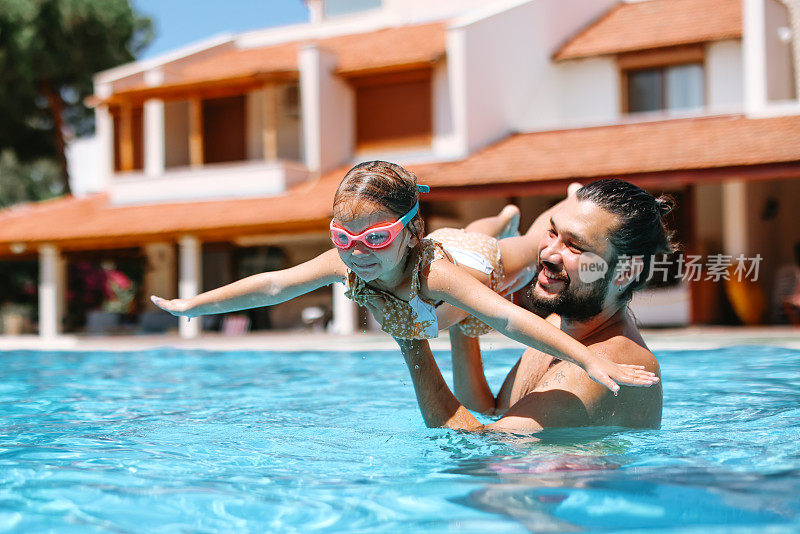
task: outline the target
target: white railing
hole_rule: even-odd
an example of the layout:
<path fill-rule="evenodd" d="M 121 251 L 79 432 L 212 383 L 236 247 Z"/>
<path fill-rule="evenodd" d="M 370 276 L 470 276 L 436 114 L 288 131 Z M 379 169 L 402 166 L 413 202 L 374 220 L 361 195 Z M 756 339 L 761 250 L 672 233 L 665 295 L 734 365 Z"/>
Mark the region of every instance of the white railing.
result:
<path fill-rule="evenodd" d="M 163 174 L 156 176 L 147 176 L 142 172 L 115 173 L 109 185 L 111 203 L 119 205 L 132 204 L 187 201 L 267 196 L 283 193 L 291 187 L 307 180 L 309 176 L 308 168 L 301 162 L 280 161 L 250 161 L 210 164 L 196 168 L 184 167 L 167 169 Z"/>

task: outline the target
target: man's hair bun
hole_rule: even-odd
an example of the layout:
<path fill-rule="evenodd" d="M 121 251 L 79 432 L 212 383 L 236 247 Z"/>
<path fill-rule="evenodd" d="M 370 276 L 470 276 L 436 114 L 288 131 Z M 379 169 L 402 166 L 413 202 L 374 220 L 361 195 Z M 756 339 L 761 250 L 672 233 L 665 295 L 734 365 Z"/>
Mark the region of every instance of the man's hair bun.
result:
<path fill-rule="evenodd" d="M 672 212 L 676 205 L 674 201 L 671 197 L 662 195 L 655 199 L 660 216 L 662 218 L 666 217 L 670 213 Z"/>

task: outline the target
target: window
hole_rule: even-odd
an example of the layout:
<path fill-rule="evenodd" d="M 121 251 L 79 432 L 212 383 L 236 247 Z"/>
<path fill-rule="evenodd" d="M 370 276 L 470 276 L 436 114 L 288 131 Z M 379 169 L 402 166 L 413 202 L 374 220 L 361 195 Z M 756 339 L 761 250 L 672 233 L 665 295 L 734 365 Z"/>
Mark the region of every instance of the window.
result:
<path fill-rule="evenodd" d="M 704 104 L 704 70 L 702 64 L 695 63 L 665 67 L 631 70 L 627 72 L 627 112 L 641 112 L 661 110 L 681 110 L 702 108 Z"/>
<path fill-rule="evenodd" d="M 236 96 L 203 100 L 202 114 L 204 157 L 204 163 L 213 163 L 235 161 L 242 161 L 246 159 L 245 118 L 245 97 L 241 95 Z"/>
<path fill-rule="evenodd" d="M 144 142 L 143 117 L 143 105 L 138 105 L 124 107 L 120 106 L 111 107 L 110 112 L 113 119 L 114 141 L 114 170 L 118 172 L 137 171 L 143 169 L 143 146 Z"/>
<path fill-rule="evenodd" d="M 617 63 L 621 74 L 622 110 L 629 113 L 665 110 L 685 110 L 702 108 L 705 104 L 705 50 L 703 45 L 683 45 L 640 51 L 622 53 L 617 56 Z"/>
<path fill-rule="evenodd" d="M 431 76 L 429 69 L 400 73 L 365 77 L 353 80 L 356 98 L 356 148 L 363 150 L 425 147 L 430 146 L 432 129 Z"/>
<path fill-rule="evenodd" d="M 324 14 L 326 18 L 339 16 L 381 7 L 381 0 L 324 0 Z"/>

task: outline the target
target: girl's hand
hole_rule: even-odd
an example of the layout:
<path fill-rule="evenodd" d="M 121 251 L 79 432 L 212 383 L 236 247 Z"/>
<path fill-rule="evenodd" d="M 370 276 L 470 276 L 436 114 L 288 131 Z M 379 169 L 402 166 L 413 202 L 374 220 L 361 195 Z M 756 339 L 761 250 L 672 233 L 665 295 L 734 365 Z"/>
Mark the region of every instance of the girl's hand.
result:
<path fill-rule="evenodd" d="M 196 316 L 188 311 L 189 308 L 187 299 L 176 299 L 168 300 L 152 295 L 151 300 L 154 304 L 163 310 L 168 312 L 173 315 L 179 317 L 183 316 L 188 317 Z"/>
<path fill-rule="evenodd" d="M 616 397 L 619 391 L 619 387 L 618 383 L 629 386 L 644 387 L 649 387 L 661 380 L 654 373 L 644 370 L 644 366 L 640 365 L 618 364 L 608 360 L 599 358 L 595 358 L 593 362 L 586 366 L 585 370 L 594 381 L 603 386 L 611 390 Z"/>

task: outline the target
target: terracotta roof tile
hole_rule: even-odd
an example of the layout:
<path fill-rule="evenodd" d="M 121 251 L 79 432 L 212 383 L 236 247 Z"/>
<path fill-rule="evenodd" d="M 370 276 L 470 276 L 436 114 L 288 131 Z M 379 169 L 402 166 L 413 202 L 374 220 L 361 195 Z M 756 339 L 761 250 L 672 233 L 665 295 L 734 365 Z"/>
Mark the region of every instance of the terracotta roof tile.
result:
<path fill-rule="evenodd" d="M 430 24 L 389 28 L 368 33 L 342 36 L 325 39 L 318 42 L 320 47 L 330 50 L 338 57 L 337 71 L 347 73 L 393 66 L 423 63 L 432 63 L 445 54 L 446 26 L 442 23 Z"/>
<path fill-rule="evenodd" d="M 381 68 L 431 63 L 445 54 L 445 25 L 441 23 L 387 28 L 371 32 L 313 40 L 301 41 L 272 46 L 244 49 L 223 47 L 218 51 L 205 51 L 196 58 L 191 57 L 163 65 L 164 85 L 174 85 L 191 84 L 254 76 L 271 73 L 298 72 L 298 51 L 303 45 L 314 43 L 337 56 L 337 70 L 343 74 Z M 113 82 L 115 91 L 133 92 L 148 89 L 141 72 Z"/>
<path fill-rule="evenodd" d="M 512 183 L 623 175 L 638 173 L 711 168 L 800 161 L 800 115 L 761 119 L 748 119 L 741 116 L 716 117 L 682 119 L 513 135 L 459 162 L 437 166 L 432 169 L 414 168 L 421 180 L 434 186 L 463 186 L 493 183 Z"/>
<path fill-rule="evenodd" d="M 737 116 L 682 119 L 513 135 L 460 161 L 409 165 L 423 183 L 436 187 L 460 188 L 473 186 L 512 184 L 551 184 L 565 180 L 679 171 L 784 163 L 800 165 L 800 116 L 754 119 Z M 104 242 L 112 246 L 128 246 L 158 239 L 172 239 L 183 234 L 195 234 L 204 239 L 224 239 L 243 235 L 276 232 L 324 231 L 329 218 L 335 189 L 347 169 L 342 167 L 328 173 L 313 184 L 302 184 L 284 195 L 275 197 L 133 206 L 112 206 L 105 194 L 80 199 L 68 198 L 14 207 L 0 212 L 0 254 L 9 255 L 9 244 L 16 242 L 35 243 L 56 242 L 76 247 L 87 242 Z"/>
<path fill-rule="evenodd" d="M 602 17 L 567 42 L 554 56 L 556 60 L 571 59 L 662 47 L 742 37 L 742 0 L 648 0 L 631 3 L 620 3 Z"/>
<path fill-rule="evenodd" d="M 174 71 L 166 66 L 164 84 L 184 83 L 231 78 L 242 76 L 250 76 L 262 73 L 297 71 L 297 57 L 299 46 L 296 42 L 277 46 L 243 49 L 229 49 L 201 60 L 190 62 L 181 68 Z"/>
<path fill-rule="evenodd" d="M 274 231 L 301 230 L 324 231 L 328 220 L 332 213 L 332 197 L 342 175 L 295 187 L 285 195 L 275 197 L 128 206 L 116 206 L 111 204 L 107 195 L 98 194 L 82 198 L 67 197 L 57 200 L 23 205 L 0 211 L 0 253 L 5 253 L 10 243 L 21 242 L 31 244 L 49 242 L 66 242 L 74 244 L 83 241 L 100 241 L 120 244 L 141 242 L 165 237 L 173 238 L 183 234 L 195 234 L 201 236 L 223 235 L 227 237 Z"/>

